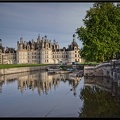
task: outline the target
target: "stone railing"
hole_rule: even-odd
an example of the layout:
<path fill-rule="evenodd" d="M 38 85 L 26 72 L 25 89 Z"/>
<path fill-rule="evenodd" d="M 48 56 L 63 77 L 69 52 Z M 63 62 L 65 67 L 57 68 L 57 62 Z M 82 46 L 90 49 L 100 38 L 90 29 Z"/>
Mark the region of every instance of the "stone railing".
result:
<path fill-rule="evenodd" d="M 111 76 L 110 73 L 111 75 L 110 69 L 111 71 L 111 64 L 109 63 L 104 63 L 93 67 L 92 65 L 91 67 L 89 66 L 90 67 L 86 66 L 84 68 L 84 76 L 101 76 L 104 77 L 102 76 L 106 77 L 110 77 Z"/>

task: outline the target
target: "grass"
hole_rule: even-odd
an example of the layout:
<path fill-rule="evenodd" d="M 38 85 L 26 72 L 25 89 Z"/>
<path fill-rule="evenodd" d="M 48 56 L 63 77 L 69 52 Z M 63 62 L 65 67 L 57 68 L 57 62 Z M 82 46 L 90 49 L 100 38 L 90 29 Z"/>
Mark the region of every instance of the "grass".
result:
<path fill-rule="evenodd" d="M 80 63 L 80 64 L 93 66 L 96 65 L 100 64 L 101 63 L 93 62 L 82 62 L 84 63 Z"/>
<path fill-rule="evenodd" d="M 0 67 L 0 69 L 12 68 L 23 67 L 29 67 L 42 66 L 46 66 L 50 64 L 1 64 Z M 100 63 L 92 62 L 82 62 L 84 63 L 80 63 L 78 64 L 85 65 L 90 65 L 90 66 L 94 65 L 98 65 Z M 71 66 L 71 65 L 70 64 L 70 66 Z M 65 67 L 63 69 L 66 67 L 62 66 Z"/>
<path fill-rule="evenodd" d="M 0 69 L 12 68 L 21 67 L 29 67 L 42 66 L 47 66 L 49 64 L 1 64 L 0 67 Z"/>

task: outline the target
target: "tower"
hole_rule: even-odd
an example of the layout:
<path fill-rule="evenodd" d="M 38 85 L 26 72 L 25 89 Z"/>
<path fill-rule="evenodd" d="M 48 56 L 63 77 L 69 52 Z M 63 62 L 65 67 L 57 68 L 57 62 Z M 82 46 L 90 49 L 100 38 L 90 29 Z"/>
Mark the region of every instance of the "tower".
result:
<path fill-rule="evenodd" d="M 37 39 L 37 43 L 40 43 L 40 34 L 39 34 Z"/>

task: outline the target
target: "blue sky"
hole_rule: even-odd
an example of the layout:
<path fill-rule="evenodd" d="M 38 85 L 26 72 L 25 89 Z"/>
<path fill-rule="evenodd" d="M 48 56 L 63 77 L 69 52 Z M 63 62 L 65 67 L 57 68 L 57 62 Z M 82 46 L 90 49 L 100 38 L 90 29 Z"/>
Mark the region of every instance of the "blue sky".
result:
<path fill-rule="evenodd" d="M 17 41 L 19 41 L 20 37 L 23 37 L 23 41 L 29 41 L 33 39 L 36 41 L 39 33 L 41 37 L 41 40 L 46 34 L 48 39 L 53 41 L 55 39 L 59 44 L 61 49 L 63 47 L 68 47 L 68 44 L 71 44 L 73 37 L 73 35 L 78 27 L 83 26 L 84 26 L 83 23 L 82 18 L 83 20 L 86 14 L 86 10 L 88 10 L 93 6 L 93 2 L 84 2 L 86 3 L 80 2 L 75 2 L 77 3 L 72 2 L 64 3 L 66 2 L 61 2 L 57 3 L 53 2 L 50 3 L 46 2 L 30 2 L 26 3 L 24 2 L 16 3 L 18 2 L 13 2 L 9 3 L 8 2 L 4 3 L 0 3 L 0 37 L 2 40 L 2 44 L 4 47 L 9 46 L 7 47 L 12 47 L 17 48 Z M 77 39 L 77 34 L 76 37 L 76 41 L 80 47 L 82 46 L 81 42 Z"/>

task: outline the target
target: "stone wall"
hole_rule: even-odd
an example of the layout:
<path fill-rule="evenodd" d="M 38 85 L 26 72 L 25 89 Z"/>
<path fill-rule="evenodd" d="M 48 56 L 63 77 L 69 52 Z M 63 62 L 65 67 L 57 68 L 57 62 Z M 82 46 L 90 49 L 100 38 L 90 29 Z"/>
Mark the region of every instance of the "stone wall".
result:
<path fill-rule="evenodd" d="M 110 72 L 112 68 L 111 64 L 107 63 L 109 64 L 102 64 L 95 66 L 84 66 L 84 76 L 93 76 L 106 77 L 111 77 L 111 72 Z"/>
<path fill-rule="evenodd" d="M 0 77 L 2 75 L 11 74 L 25 72 L 29 71 L 42 70 L 40 69 L 45 70 L 47 70 L 48 66 L 39 66 L 35 67 L 22 67 L 14 68 L 0 69 Z"/>
<path fill-rule="evenodd" d="M 114 61 L 110 63 L 103 63 L 96 66 L 84 66 L 84 76 L 92 76 L 103 77 L 107 77 L 111 78 L 115 81 L 120 81 L 120 60 L 115 60 L 117 61 Z"/>

